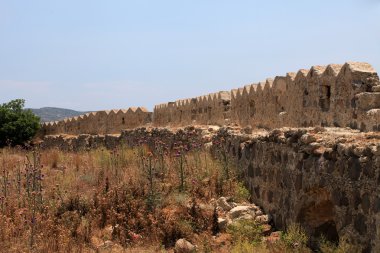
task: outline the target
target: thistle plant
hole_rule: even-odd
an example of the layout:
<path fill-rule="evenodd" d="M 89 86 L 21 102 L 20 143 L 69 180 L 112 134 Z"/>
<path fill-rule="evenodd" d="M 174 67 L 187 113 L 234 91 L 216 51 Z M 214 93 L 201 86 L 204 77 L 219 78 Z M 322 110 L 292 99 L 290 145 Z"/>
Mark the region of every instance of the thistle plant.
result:
<path fill-rule="evenodd" d="M 174 150 L 176 150 L 175 157 L 176 157 L 178 162 L 179 178 L 180 180 L 179 191 L 182 192 L 185 190 L 185 165 L 186 161 L 185 156 L 185 148 L 181 145 Z"/>
<path fill-rule="evenodd" d="M 226 142 L 224 138 L 220 138 L 220 141 L 214 141 L 214 144 L 217 148 L 217 153 L 219 154 L 219 158 L 222 164 L 224 175 L 224 176 L 227 181 L 230 180 L 230 168 L 229 170 L 230 164 L 228 151 L 226 147 Z"/>
<path fill-rule="evenodd" d="M 148 190 L 147 205 L 149 210 L 153 210 L 159 197 L 155 190 L 155 186 L 154 182 L 155 176 L 155 167 L 156 159 L 154 158 L 154 154 L 151 152 L 146 152 L 142 150 L 140 150 L 140 156 L 142 172 L 143 176 L 147 179 L 148 183 Z"/>
<path fill-rule="evenodd" d="M 168 148 L 163 141 L 159 140 L 156 140 L 154 146 L 154 152 L 157 157 L 158 165 L 158 167 L 162 175 L 162 179 L 164 179 L 166 174 L 166 166 L 165 157 L 167 154 L 167 150 Z"/>
<path fill-rule="evenodd" d="M 27 163 L 25 169 L 26 184 L 25 185 L 26 189 L 27 197 L 28 208 L 30 213 L 30 222 L 29 220 L 30 227 L 30 231 L 29 245 L 32 249 L 34 244 L 35 238 L 35 234 L 37 219 L 37 211 L 41 211 L 43 206 L 42 187 L 42 183 L 43 175 L 41 169 L 43 168 L 40 164 L 40 156 L 37 152 L 33 151 L 31 159 L 27 156 Z"/>
<path fill-rule="evenodd" d="M 152 163 L 153 155 L 150 151 L 147 155 L 147 162 L 145 168 L 145 172 L 147 176 L 148 182 L 149 192 L 147 201 L 148 207 L 151 211 L 152 210 L 154 209 L 155 201 L 154 181 L 154 168 Z"/>
<path fill-rule="evenodd" d="M 8 188 L 10 183 L 9 180 L 9 173 L 6 169 L 5 162 L 3 158 L 3 162 L 2 179 L 2 195 L 4 196 L 1 196 L 1 209 L 3 214 L 5 212 L 5 208 L 8 195 Z"/>

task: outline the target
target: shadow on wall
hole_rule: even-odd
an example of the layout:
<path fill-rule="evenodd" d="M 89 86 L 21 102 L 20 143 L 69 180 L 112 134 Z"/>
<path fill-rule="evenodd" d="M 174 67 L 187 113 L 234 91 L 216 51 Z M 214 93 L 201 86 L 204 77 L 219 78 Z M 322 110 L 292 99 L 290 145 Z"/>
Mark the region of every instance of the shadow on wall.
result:
<path fill-rule="evenodd" d="M 319 188 L 311 191 L 305 194 L 300 201 L 300 205 L 301 207 L 296 218 L 296 222 L 302 225 L 306 230 L 308 234 L 312 236 L 312 238 L 319 238 L 323 235 L 325 239 L 331 242 L 338 243 L 339 241 L 339 237 L 336 225 L 335 217 L 336 215 L 335 210 L 335 206 L 331 199 L 331 194 L 327 190 L 323 188 Z M 312 241 L 313 246 L 317 246 L 318 242 L 316 241 Z"/>

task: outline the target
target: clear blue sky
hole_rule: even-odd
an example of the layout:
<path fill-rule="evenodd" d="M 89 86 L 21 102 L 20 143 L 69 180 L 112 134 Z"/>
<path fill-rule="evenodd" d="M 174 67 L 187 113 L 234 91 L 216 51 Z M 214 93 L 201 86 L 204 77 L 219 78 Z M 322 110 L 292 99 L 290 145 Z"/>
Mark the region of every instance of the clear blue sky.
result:
<path fill-rule="evenodd" d="M 352 61 L 367 61 L 380 71 L 380 0 L 257 1 L 225 0 L 150 0 L 121 1 L 73 0 L 0 0 L 0 104 L 15 98 L 24 98 L 28 107 L 36 108 L 46 106 L 62 107 L 80 110 L 96 110 L 137 106 L 145 106 L 152 109 L 154 104 L 201 95 L 222 90 L 227 90 L 314 65 Z"/>

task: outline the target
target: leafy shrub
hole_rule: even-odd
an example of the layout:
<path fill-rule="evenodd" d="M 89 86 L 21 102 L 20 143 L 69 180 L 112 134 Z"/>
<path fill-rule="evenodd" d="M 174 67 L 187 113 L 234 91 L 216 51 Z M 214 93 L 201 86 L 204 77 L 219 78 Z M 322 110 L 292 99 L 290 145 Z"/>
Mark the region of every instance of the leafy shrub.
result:
<path fill-rule="evenodd" d="M 244 240 L 240 240 L 236 241 L 232 249 L 231 248 L 231 253 L 248 253 L 255 252 L 255 247 L 251 242 Z"/>
<path fill-rule="evenodd" d="M 282 235 L 282 239 L 288 247 L 295 248 L 301 248 L 306 247 L 306 245 L 308 241 L 308 237 L 304 229 L 298 224 L 291 224 L 288 229 L 286 233 Z"/>
<path fill-rule="evenodd" d="M 247 241 L 254 244 L 260 242 L 262 237 L 262 232 L 263 230 L 261 225 L 252 220 L 239 220 L 227 226 L 227 232 L 231 234 L 233 239 L 233 241 L 237 242 L 240 241 Z"/>
<path fill-rule="evenodd" d="M 8 145 L 14 146 L 15 145 L 21 145 L 32 139 L 35 135 L 40 127 L 39 121 L 40 119 L 29 110 L 25 110 L 23 109 L 25 101 L 21 99 L 17 99 L 11 101 L 7 103 L 3 103 L 0 107 L 0 147 Z"/>
<path fill-rule="evenodd" d="M 244 185 L 242 182 L 238 182 L 236 185 L 235 193 L 234 195 L 234 199 L 238 202 L 245 201 L 249 200 L 249 199 L 251 195 L 249 191 Z"/>
<path fill-rule="evenodd" d="M 362 250 L 358 247 L 351 244 L 349 242 L 346 237 L 340 238 L 339 243 L 338 245 L 334 244 L 334 243 L 327 240 L 323 237 L 322 237 L 319 242 L 319 250 L 323 253 L 337 253 L 356 252 L 361 252 Z"/>

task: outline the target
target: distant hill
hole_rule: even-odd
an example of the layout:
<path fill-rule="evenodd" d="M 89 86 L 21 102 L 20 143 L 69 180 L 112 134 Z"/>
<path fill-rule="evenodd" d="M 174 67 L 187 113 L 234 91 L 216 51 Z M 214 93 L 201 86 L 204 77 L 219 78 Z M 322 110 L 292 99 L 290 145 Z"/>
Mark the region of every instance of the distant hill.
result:
<path fill-rule="evenodd" d="M 29 109 L 35 114 L 41 118 L 41 122 L 57 121 L 65 118 L 72 117 L 80 115 L 87 113 L 87 112 L 76 111 L 74 110 L 61 108 L 49 107 L 44 107 L 39 109 L 27 108 L 28 109 Z"/>

